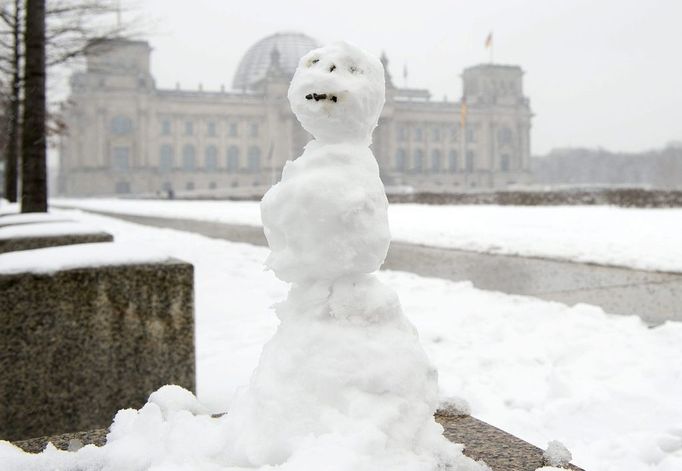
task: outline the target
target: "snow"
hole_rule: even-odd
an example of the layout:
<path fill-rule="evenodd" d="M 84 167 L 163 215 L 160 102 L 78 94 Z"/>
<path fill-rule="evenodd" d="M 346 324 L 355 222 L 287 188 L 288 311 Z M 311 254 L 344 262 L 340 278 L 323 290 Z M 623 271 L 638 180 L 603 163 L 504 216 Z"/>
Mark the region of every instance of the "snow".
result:
<path fill-rule="evenodd" d="M 54 222 L 65 222 L 67 221 L 65 217 L 54 213 L 35 213 L 3 214 L 0 210 L 0 227 L 17 224 L 37 223 Z"/>
<path fill-rule="evenodd" d="M 369 273 L 378 270 L 385 258 L 390 241 L 387 214 L 388 203 L 379 176 L 379 167 L 368 147 L 339 144 L 326 145 L 313 141 L 307 145 L 303 156 L 286 164 L 283 171 L 282 180 L 266 193 L 261 204 L 264 231 L 272 252 L 265 263 L 284 281 L 299 282 L 310 280 L 333 280 L 346 275 Z"/>
<path fill-rule="evenodd" d="M 408 204 L 392 204 L 389 208 L 389 221 L 393 241 L 481 252 L 528 256 L 658 271 L 682 272 L 682 246 L 679 242 L 682 231 L 682 209 L 640 209 L 603 206 L 562 206 L 538 207 L 478 205 L 474 206 L 439 206 Z M 204 201 L 165 201 L 98 199 L 60 199 L 53 202 L 81 208 L 120 213 L 175 218 L 183 218 L 255 226 L 260 226 L 259 207 L 257 202 Z"/>
<path fill-rule="evenodd" d="M 167 261 L 171 258 L 167 253 L 151 244 L 109 242 L 101 243 L 80 244 L 4 253 L 0 255 L 0 275 L 5 275 L 24 272 L 48 274 L 63 270 L 106 265 L 124 265 Z"/>
<path fill-rule="evenodd" d="M 556 467 L 566 467 L 572 459 L 572 455 L 568 449 L 559 441 L 554 440 L 549 442 L 547 447 L 543 453 L 543 458 L 548 465 Z"/>
<path fill-rule="evenodd" d="M 272 338 L 266 343 L 248 386 L 236 395 L 225 419 L 224 457 L 230 465 L 256 468 L 275 465 L 276 469 L 329 469 L 371 471 L 378 469 L 417 471 L 488 469 L 463 455 L 461 449 L 442 436 L 443 429 L 433 417 L 438 401 L 437 374 L 426 355 L 414 327 L 404 316 L 396 292 L 373 276 L 384 261 L 390 241 L 387 212 L 388 203 L 379 175 L 378 165 L 368 146 L 384 100 L 384 70 L 379 60 L 348 44 L 341 43 L 312 51 L 301 59 L 288 93 L 293 112 L 315 139 L 306 145 L 303 155 L 285 165 L 281 181 L 268 191 L 261 202 L 263 226 L 271 251 L 265 263 L 279 279 L 293 283 L 288 297 L 274 308 L 281 323 Z"/>
<path fill-rule="evenodd" d="M 4 227 L 0 227 L 0 240 L 39 237 L 47 237 L 67 235 L 81 235 L 101 233 L 102 230 L 94 226 L 76 222 L 45 222 L 41 223 L 34 223 L 20 224 Z"/>
<path fill-rule="evenodd" d="M 559 440 L 571 450 L 576 464 L 589 470 L 620 471 L 677 471 L 682 468 L 682 369 L 682 323 L 672 321 L 652 329 L 633 316 L 610 315 L 593 306 L 579 305 L 572 307 L 536 299 L 479 290 L 466 283 L 420 277 L 411 273 L 379 272 L 379 280 L 396 290 L 406 315 L 415 326 L 428 356 L 439 371 L 440 398 L 460 397 L 470 405 L 471 414 L 544 449 L 549 440 Z M 287 295 L 288 286 L 262 267 L 268 251 L 264 248 L 206 238 L 195 234 L 140 226 L 112 219 L 71 211 L 59 214 L 103 227 L 122 243 L 157 247 L 171 256 L 191 262 L 195 267 L 196 334 L 198 400 L 213 413 L 228 411 L 234 392 L 248 383 L 264 345 L 275 332 L 278 322 L 272 307 Z M 0 469 L 26 469 L 3 465 L 14 453 L 0 447 Z M 191 446 L 203 447 L 201 440 L 189 436 Z"/>

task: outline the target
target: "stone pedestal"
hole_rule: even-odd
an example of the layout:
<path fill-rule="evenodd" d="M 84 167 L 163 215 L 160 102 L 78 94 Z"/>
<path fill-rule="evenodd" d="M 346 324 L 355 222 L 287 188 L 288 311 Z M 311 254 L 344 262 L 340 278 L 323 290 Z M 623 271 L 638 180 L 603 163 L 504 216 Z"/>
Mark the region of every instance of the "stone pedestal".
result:
<path fill-rule="evenodd" d="M 167 262 L 87 267 L 59 271 L 53 274 L 27 273 L 0 274 L 0 402 L 0 439 L 13 440 L 109 426 L 117 410 L 129 407 L 142 407 L 151 392 L 168 383 L 177 384 L 189 390 L 195 390 L 195 370 L 193 296 L 193 267 L 189 264 L 172 260 Z"/>

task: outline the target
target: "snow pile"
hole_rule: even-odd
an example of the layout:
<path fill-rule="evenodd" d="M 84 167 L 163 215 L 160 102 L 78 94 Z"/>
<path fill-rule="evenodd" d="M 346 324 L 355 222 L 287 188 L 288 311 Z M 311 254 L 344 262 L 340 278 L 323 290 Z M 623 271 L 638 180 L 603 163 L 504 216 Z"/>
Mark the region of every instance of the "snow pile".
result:
<path fill-rule="evenodd" d="M 387 217 L 387 203 L 376 162 L 368 146 L 383 103 L 384 77 L 381 63 L 355 47 L 342 43 L 312 51 L 302 58 L 289 90 L 290 103 L 302 125 L 317 138 L 306 146 L 303 156 L 286 164 L 281 181 L 264 196 L 261 207 L 264 229 L 272 252 L 266 262 L 280 279 L 294 283 L 286 301 L 275 308 L 281 323 L 274 337 L 266 344 L 249 386 L 236 397 L 226 419 L 230 435 L 227 457 L 231 464 L 241 466 L 282 465 L 291 469 L 434 470 L 450 465 L 453 469 L 486 469 L 462 455 L 461 448 L 448 442 L 433 417 L 438 400 L 437 373 L 428 360 L 412 324 L 404 317 L 396 293 L 372 275 L 384 261 L 390 240 Z"/>
<path fill-rule="evenodd" d="M 555 467 L 567 467 L 572 459 L 572 454 L 563 443 L 555 440 L 549 442 L 547 447 L 543 453 L 543 458 L 546 464 Z"/>

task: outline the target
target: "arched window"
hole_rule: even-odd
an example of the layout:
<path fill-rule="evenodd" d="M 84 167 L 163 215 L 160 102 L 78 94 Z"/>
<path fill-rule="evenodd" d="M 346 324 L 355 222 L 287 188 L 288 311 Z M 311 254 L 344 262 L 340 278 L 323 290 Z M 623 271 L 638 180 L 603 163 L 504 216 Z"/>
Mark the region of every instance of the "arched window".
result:
<path fill-rule="evenodd" d="M 434 173 L 440 173 L 442 170 L 442 159 L 440 150 L 436 149 L 433 149 L 431 155 L 431 171 Z"/>
<path fill-rule="evenodd" d="M 195 154 L 195 149 L 193 145 L 188 144 L 183 147 L 182 164 L 183 170 L 189 171 L 193 171 L 196 167 Z"/>
<path fill-rule="evenodd" d="M 498 135 L 498 142 L 500 145 L 511 144 L 512 142 L 513 137 L 512 130 L 508 127 L 501 127 L 503 128 L 499 128 L 497 133 Z"/>
<path fill-rule="evenodd" d="M 475 152 L 470 150 L 466 152 L 466 171 L 470 173 L 474 171 L 475 161 Z"/>
<path fill-rule="evenodd" d="M 453 150 L 449 150 L 448 163 L 448 168 L 450 173 L 456 173 L 458 170 L 458 155 L 457 151 Z"/>
<path fill-rule="evenodd" d="M 132 132 L 132 121 L 129 117 L 119 115 L 114 117 L 111 122 L 111 132 L 118 135 L 127 134 Z"/>
<path fill-rule="evenodd" d="M 208 171 L 216 171 L 218 166 L 217 149 L 215 146 L 211 145 L 205 149 L 205 169 Z"/>
<path fill-rule="evenodd" d="M 240 155 L 239 148 L 233 145 L 229 147 L 227 155 L 227 171 L 230 173 L 234 173 L 238 171 L 240 166 L 240 161 L 239 163 L 240 158 L 239 153 Z"/>
<path fill-rule="evenodd" d="M 169 172 L 173 170 L 174 164 L 174 155 L 173 148 L 170 144 L 165 144 L 160 147 L 159 166 L 159 170 L 162 172 Z"/>
<path fill-rule="evenodd" d="M 414 139 L 417 141 L 422 141 L 423 139 L 423 132 L 421 128 L 420 127 L 416 127 L 414 133 Z"/>
<path fill-rule="evenodd" d="M 423 163 L 424 158 L 422 149 L 417 149 L 414 154 L 414 165 L 413 169 L 415 173 L 419 173 L 423 172 L 424 166 L 424 161 Z"/>
<path fill-rule="evenodd" d="M 248 164 L 247 168 L 250 173 L 257 173 L 260 171 L 261 161 L 261 153 L 260 148 L 256 146 L 251 146 L 248 151 Z"/>
<path fill-rule="evenodd" d="M 396 170 L 400 172 L 404 172 L 406 170 L 407 166 L 406 157 L 406 153 L 404 149 L 400 148 L 396 150 L 395 162 L 395 166 Z"/>
<path fill-rule="evenodd" d="M 500 160 L 500 167 L 501 171 L 506 172 L 510 171 L 510 155 L 508 154 L 502 154 Z"/>

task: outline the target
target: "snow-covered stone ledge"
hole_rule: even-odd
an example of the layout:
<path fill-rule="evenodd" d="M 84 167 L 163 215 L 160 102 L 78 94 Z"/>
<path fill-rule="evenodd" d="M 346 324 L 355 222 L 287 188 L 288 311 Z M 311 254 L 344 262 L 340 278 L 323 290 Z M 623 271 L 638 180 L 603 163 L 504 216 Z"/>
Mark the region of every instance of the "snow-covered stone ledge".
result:
<path fill-rule="evenodd" d="M 435 416 L 437 422 L 444 427 L 444 436 L 455 443 L 460 443 L 464 445 L 464 454 L 475 460 L 483 460 L 494 471 L 533 471 L 546 465 L 542 450 L 535 446 L 482 421 L 468 415 L 456 414 L 445 411 L 438 411 Z M 104 446 L 109 429 L 94 430 L 18 441 L 13 444 L 30 453 L 41 453 L 49 443 L 60 450 L 69 450 L 74 451 L 86 445 Z M 573 465 L 569 465 L 566 469 L 577 471 L 584 471 Z"/>
<path fill-rule="evenodd" d="M 4 216 L 0 218 L 0 254 L 4 253 L 68 245 L 101 242 L 111 242 L 114 238 L 109 234 L 96 227 L 77 222 L 63 220 L 56 216 L 47 213 L 38 215 L 34 214 L 27 214 Z"/>
<path fill-rule="evenodd" d="M 0 357 L 0 399 L 0 437 L 11 440 L 107 426 L 118 409 L 143 405 L 151 392 L 168 383 L 178 384 L 192 391 L 195 387 L 194 311 L 193 298 L 193 266 L 148 247 L 139 247 L 116 243 L 95 243 L 0 254 L 0 343 L 3 347 Z"/>

